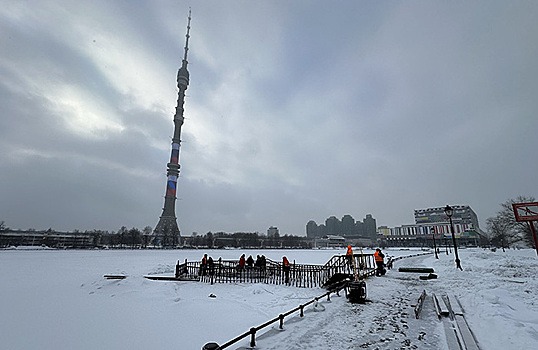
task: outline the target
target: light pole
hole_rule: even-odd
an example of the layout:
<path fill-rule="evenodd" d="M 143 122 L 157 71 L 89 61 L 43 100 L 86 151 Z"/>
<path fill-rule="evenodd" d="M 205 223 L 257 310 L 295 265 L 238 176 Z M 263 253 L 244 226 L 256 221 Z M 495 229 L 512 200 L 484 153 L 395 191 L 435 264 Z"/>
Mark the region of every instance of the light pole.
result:
<path fill-rule="evenodd" d="M 453 210 L 449 205 L 447 205 L 444 210 L 449 219 L 451 232 L 454 249 L 455 258 L 456 268 L 460 268 L 458 269 L 463 270 L 461 266 L 459 257 L 458 256 L 457 246 L 456 241 L 453 224 L 452 220 Z"/>
<path fill-rule="evenodd" d="M 431 230 L 433 239 L 434 250 L 435 258 L 438 259 L 439 259 L 437 251 L 436 243 L 435 238 L 435 230 L 432 226 Z"/>

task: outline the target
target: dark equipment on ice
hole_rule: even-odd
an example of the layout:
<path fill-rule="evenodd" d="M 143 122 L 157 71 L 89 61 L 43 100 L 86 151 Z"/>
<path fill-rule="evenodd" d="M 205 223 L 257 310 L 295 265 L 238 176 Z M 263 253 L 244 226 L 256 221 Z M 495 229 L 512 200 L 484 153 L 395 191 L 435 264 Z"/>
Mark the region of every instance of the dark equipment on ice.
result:
<path fill-rule="evenodd" d="M 347 296 L 348 300 L 352 303 L 357 303 L 364 304 L 366 301 L 367 292 L 366 291 L 366 283 L 363 277 L 360 276 L 355 259 L 354 255 L 351 253 L 351 259 L 353 271 L 353 280 L 347 283 Z M 351 246 L 348 246 L 348 251 L 351 251 Z"/>
<path fill-rule="evenodd" d="M 419 276 L 420 281 L 421 280 L 424 280 L 437 279 L 437 274 L 431 273 L 428 275 L 423 275 Z"/>
<path fill-rule="evenodd" d="M 336 290 L 340 289 L 344 286 L 350 281 L 352 280 L 353 276 L 352 274 L 340 273 L 336 273 L 328 279 L 323 285 L 323 287 L 329 290 Z"/>
<path fill-rule="evenodd" d="M 357 281 L 349 282 L 348 285 L 349 290 L 348 291 L 348 298 L 350 302 L 364 304 L 366 301 L 367 292 L 366 291 L 366 284 L 364 280 L 359 280 L 361 281 Z"/>

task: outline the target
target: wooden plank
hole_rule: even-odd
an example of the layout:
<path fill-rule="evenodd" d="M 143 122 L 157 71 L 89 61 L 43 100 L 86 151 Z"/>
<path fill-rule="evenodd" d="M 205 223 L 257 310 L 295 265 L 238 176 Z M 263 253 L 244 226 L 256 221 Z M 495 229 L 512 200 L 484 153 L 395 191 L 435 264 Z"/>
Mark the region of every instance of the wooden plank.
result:
<path fill-rule="evenodd" d="M 458 299 L 454 296 L 450 296 L 449 298 L 452 311 L 454 315 L 462 315 L 463 317 L 464 312 Z"/>
<path fill-rule="evenodd" d="M 404 272 L 423 273 L 434 273 L 434 269 L 433 268 L 423 267 L 401 267 L 397 270 L 400 272 Z"/>
<path fill-rule="evenodd" d="M 143 277 L 150 280 L 169 281 L 199 281 L 200 279 L 196 277 L 191 277 L 193 278 L 187 277 L 164 276 L 152 275 L 147 275 Z"/>
<path fill-rule="evenodd" d="M 432 292 L 432 296 L 436 313 L 439 319 L 440 318 L 442 317 L 441 312 L 441 311 L 438 299 L 434 292 L 433 294 Z"/>
<path fill-rule="evenodd" d="M 124 275 L 106 274 L 108 275 L 104 275 L 104 278 L 109 279 L 124 279 L 128 276 Z"/>
<path fill-rule="evenodd" d="M 446 296 L 442 296 L 441 298 L 442 302 L 439 303 L 440 311 L 441 315 L 446 317 L 450 315 L 450 310 L 448 302 L 447 304 Z"/>
<path fill-rule="evenodd" d="M 447 339 L 447 345 L 449 350 L 465 350 L 458 336 L 457 331 L 454 327 L 452 322 L 451 321 L 447 319 L 443 319 L 443 323 L 445 331 L 446 341 Z"/>
<path fill-rule="evenodd" d="M 417 302 L 417 304 L 414 309 L 416 319 L 418 319 L 420 318 L 420 314 L 422 310 L 423 304 L 426 297 L 426 292 L 424 289 Z"/>
<path fill-rule="evenodd" d="M 464 344 L 467 350 L 479 350 L 479 348 L 473 335 L 464 317 L 464 316 L 456 314 L 455 319 L 462 338 Z"/>

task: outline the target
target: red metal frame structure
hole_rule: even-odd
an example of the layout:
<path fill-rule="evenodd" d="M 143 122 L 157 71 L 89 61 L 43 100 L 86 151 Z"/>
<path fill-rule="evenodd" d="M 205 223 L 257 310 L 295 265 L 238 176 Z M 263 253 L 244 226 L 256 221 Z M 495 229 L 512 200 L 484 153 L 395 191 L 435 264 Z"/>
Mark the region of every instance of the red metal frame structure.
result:
<path fill-rule="evenodd" d="M 532 233 L 536 251 L 538 255 L 538 241 L 534 225 L 534 221 L 538 221 L 538 202 L 528 202 L 526 203 L 516 203 L 512 204 L 513 209 L 515 216 L 517 222 L 528 222 Z"/>

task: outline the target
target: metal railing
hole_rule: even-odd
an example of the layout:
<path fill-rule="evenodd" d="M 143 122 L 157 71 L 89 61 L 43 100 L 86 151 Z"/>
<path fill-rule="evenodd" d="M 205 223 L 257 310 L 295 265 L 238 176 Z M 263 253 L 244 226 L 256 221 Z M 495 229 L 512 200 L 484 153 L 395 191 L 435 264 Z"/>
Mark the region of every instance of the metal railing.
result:
<path fill-rule="evenodd" d="M 293 309 L 281 314 L 274 318 L 256 327 L 253 327 L 248 331 L 228 341 L 220 346 L 214 343 L 210 343 L 217 346 L 209 347 L 208 345 L 204 346 L 204 349 L 209 349 L 220 350 L 225 349 L 230 346 L 250 336 L 250 340 L 249 347 L 256 347 L 256 333 L 261 330 L 279 321 L 279 329 L 283 329 L 284 321 L 285 318 L 299 311 L 299 317 L 304 317 L 304 308 L 316 302 L 325 297 L 330 301 L 330 295 L 334 293 L 339 294 L 340 290 L 344 289 L 345 285 L 337 289 L 331 290 L 315 298 L 304 304 L 302 304 Z"/>

